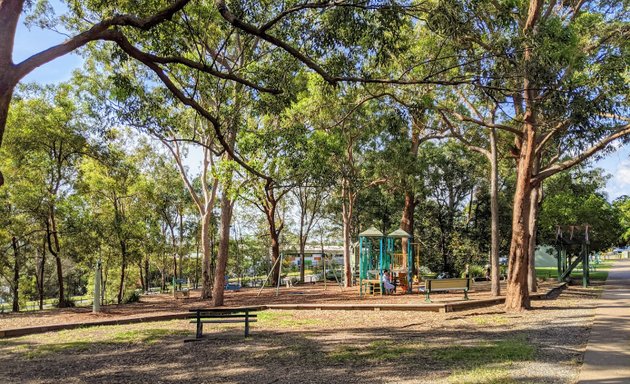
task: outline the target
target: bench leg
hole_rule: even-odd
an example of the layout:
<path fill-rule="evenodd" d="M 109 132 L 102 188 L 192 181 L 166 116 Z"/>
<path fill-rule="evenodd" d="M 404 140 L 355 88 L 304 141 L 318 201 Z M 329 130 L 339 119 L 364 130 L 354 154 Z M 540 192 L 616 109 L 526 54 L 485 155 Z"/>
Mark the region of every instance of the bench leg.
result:
<path fill-rule="evenodd" d="M 247 310 L 245 313 L 245 337 L 248 337 L 249 335 L 249 313 Z"/>
<path fill-rule="evenodd" d="M 464 300 L 469 300 L 467 293 L 467 290 L 464 290 Z"/>
<path fill-rule="evenodd" d="M 425 302 L 430 303 L 431 303 L 430 296 L 430 292 L 427 290 L 425 294 Z"/>
<path fill-rule="evenodd" d="M 201 323 L 200 319 L 198 319 L 197 324 L 196 338 L 198 339 L 202 338 L 203 327 L 203 323 Z"/>
<path fill-rule="evenodd" d="M 201 319 L 200 312 L 197 312 L 197 323 L 196 338 L 198 339 L 202 338 L 203 326 L 203 322 L 202 324 Z"/>

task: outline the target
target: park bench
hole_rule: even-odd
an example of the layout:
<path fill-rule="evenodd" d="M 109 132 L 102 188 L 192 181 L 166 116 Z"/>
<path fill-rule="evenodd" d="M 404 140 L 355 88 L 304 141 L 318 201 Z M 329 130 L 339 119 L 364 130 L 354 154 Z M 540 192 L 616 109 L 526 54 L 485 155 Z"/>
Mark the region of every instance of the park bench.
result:
<path fill-rule="evenodd" d="M 212 323 L 245 323 L 245 337 L 249 337 L 249 324 L 256 321 L 257 315 L 251 313 L 265 308 L 262 307 L 235 307 L 233 308 L 206 308 L 190 309 L 191 314 L 188 318 L 192 319 L 190 323 L 196 323 L 196 338 L 188 341 L 193 341 L 201 339 L 203 336 L 203 324 Z"/>
<path fill-rule="evenodd" d="M 426 279 L 424 289 L 426 297 L 425 302 L 431 302 L 430 297 L 430 293 L 435 292 L 443 291 L 464 290 L 464 300 L 468 300 L 467 292 L 469 291 L 471 283 L 470 282 L 470 278 L 452 278 L 448 279 Z"/>

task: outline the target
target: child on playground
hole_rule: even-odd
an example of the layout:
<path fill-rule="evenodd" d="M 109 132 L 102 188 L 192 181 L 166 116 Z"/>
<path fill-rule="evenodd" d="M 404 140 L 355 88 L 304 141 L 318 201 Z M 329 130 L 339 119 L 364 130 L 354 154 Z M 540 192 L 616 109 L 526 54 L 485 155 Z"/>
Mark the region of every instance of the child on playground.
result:
<path fill-rule="evenodd" d="M 386 291 L 386 293 L 390 294 L 394 292 L 395 288 L 395 287 L 391 282 L 391 280 L 389 272 L 386 268 L 383 273 L 383 275 L 382 279 L 383 285 Z"/>

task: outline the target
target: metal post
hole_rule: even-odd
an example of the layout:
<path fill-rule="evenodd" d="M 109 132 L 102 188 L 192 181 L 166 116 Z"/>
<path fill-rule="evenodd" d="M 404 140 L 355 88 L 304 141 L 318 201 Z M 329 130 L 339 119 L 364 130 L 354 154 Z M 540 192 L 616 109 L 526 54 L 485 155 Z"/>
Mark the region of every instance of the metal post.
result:
<path fill-rule="evenodd" d="M 412 293 L 413 266 L 412 243 L 412 237 L 407 238 L 407 291 L 408 293 Z"/>
<path fill-rule="evenodd" d="M 562 254 L 561 249 L 559 246 L 557 249 L 557 278 L 559 282 L 561 281 L 561 277 L 562 273 L 561 269 L 562 261 Z"/>
<path fill-rule="evenodd" d="M 383 237 L 380 238 L 380 239 L 379 263 L 379 285 L 383 284 L 382 283 L 383 273 L 382 262 L 383 264 Z M 381 296 L 382 294 L 382 287 L 380 290 Z"/>
<path fill-rule="evenodd" d="M 93 303 L 93 312 L 96 313 L 100 312 L 100 299 L 101 295 L 100 291 L 101 287 L 101 262 L 100 257 L 96 263 L 95 270 L 94 291 L 93 296 L 94 294 Z"/>
<path fill-rule="evenodd" d="M 363 261 L 363 254 L 362 256 L 363 251 L 363 247 L 362 245 L 363 241 L 363 237 L 361 235 L 359 238 L 359 272 L 360 292 L 360 298 L 364 297 L 363 296 L 363 286 L 362 282 L 363 278 L 363 268 L 364 270 Z"/>

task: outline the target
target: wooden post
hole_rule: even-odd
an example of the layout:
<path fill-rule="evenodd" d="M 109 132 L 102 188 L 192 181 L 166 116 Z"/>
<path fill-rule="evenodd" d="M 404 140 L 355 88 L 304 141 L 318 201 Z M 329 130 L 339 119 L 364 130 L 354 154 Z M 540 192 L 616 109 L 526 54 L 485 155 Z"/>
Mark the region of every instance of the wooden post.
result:
<path fill-rule="evenodd" d="M 245 313 L 245 337 L 248 337 L 249 335 L 249 311 L 246 310 Z"/>
<path fill-rule="evenodd" d="M 100 299 L 101 295 L 100 291 L 101 287 L 101 262 L 100 258 L 96 261 L 95 272 L 94 288 L 93 299 L 93 313 L 97 313 L 100 312 Z"/>
<path fill-rule="evenodd" d="M 197 310 L 197 327 L 196 338 L 198 339 L 202 338 L 203 324 L 201 321 L 201 317 L 200 316 L 201 310 Z"/>

